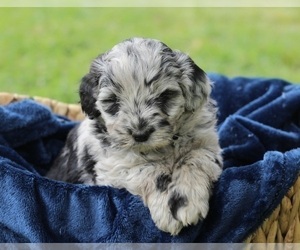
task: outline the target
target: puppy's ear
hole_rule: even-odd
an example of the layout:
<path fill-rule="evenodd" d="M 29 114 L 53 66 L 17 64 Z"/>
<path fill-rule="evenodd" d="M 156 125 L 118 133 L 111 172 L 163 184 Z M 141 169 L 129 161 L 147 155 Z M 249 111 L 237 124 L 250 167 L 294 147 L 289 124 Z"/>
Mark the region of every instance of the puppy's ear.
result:
<path fill-rule="evenodd" d="M 95 72 L 94 73 L 91 69 L 90 73 L 89 73 L 82 78 L 79 91 L 80 99 L 81 106 L 83 111 L 88 115 L 90 119 L 93 119 L 98 117 L 101 115 L 100 111 L 96 109 L 96 100 L 99 92 L 98 87 L 100 75 Z"/>
<path fill-rule="evenodd" d="M 191 111 L 195 110 L 204 104 L 207 100 L 210 94 L 211 90 L 211 83 L 206 74 L 201 68 L 197 66 L 193 60 L 190 57 L 183 53 L 178 51 L 174 51 L 175 57 L 176 60 L 182 73 L 182 81 L 178 82 L 183 92 L 183 94 L 186 100 L 186 110 Z"/>

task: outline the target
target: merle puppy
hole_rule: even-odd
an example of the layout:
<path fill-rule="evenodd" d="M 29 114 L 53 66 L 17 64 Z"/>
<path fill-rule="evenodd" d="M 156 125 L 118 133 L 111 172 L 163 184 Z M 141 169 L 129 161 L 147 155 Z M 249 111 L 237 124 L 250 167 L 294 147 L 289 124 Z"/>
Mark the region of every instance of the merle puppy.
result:
<path fill-rule="evenodd" d="M 133 194 L 140 196 L 150 211 L 152 218 L 159 229 L 177 235 L 184 226 L 196 223 L 207 216 L 209 205 L 209 200 L 213 184 L 221 174 L 222 168 L 221 152 L 216 131 L 216 111 L 215 104 L 210 98 L 211 84 L 203 70 L 198 67 L 190 57 L 181 52 L 172 50 L 160 41 L 150 39 L 134 38 L 122 42 L 98 57 L 92 62 L 89 73 L 83 77 L 80 87 L 81 106 L 87 117 L 69 133 L 65 146 L 47 176 L 54 179 L 69 182 L 111 186 L 117 188 L 125 188 Z"/>

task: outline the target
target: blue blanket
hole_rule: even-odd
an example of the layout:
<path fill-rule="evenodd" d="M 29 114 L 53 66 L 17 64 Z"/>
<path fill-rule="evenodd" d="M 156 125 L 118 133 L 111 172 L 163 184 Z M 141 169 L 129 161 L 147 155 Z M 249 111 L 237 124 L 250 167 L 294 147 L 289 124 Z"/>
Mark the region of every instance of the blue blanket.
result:
<path fill-rule="evenodd" d="M 68 131 L 76 124 L 62 117 L 56 116 L 48 109 L 30 100 L 20 102 L 0 107 L 0 242 L 241 242 L 262 223 L 265 218 L 272 212 L 299 175 L 300 165 L 300 87 L 278 79 L 238 78 L 229 79 L 221 75 L 211 74 L 210 76 L 214 83 L 213 97 L 217 100 L 219 108 L 219 118 L 218 129 L 224 154 L 224 171 L 215 186 L 210 203 L 210 211 L 206 219 L 195 226 L 186 227 L 178 236 L 173 237 L 157 229 L 151 219 L 149 211 L 138 197 L 130 194 L 124 189 L 120 190 L 108 187 L 77 185 L 58 182 L 44 178 L 43 175 L 63 145 Z"/>

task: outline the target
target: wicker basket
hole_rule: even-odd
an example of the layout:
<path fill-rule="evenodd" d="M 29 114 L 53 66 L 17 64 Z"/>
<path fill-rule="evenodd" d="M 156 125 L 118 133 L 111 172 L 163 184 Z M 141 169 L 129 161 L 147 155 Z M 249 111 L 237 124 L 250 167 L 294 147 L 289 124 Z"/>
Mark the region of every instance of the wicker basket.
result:
<path fill-rule="evenodd" d="M 247 238 L 245 242 L 248 243 L 300 243 L 300 176 L 284 197 L 279 205 L 273 212 L 254 233 Z M 30 97 L 38 102 L 51 108 L 54 113 L 68 117 L 69 119 L 78 121 L 82 120 L 84 116 L 81 110 L 80 105 L 76 104 L 68 104 L 49 99 L 50 98 Z M 6 93 L 0 93 L 0 105 L 5 105 L 15 101 L 21 100 L 29 97 L 21 95 Z"/>
<path fill-rule="evenodd" d="M 80 121 L 84 118 L 84 114 L 82 113 L 80 105 L 76 104 L 68 104 L 47 98 L 37 97 L 31 97 L 23 95 L 14 94 L 6 93 L 1 93 L 0 91 L 0 105 L 4 105 L 17 101 L 24 99 L 28 99 L 29 98 L 49 107 L 53 112 L 59 115 L 65 116 L 72 120 L 76 121 Z"/>

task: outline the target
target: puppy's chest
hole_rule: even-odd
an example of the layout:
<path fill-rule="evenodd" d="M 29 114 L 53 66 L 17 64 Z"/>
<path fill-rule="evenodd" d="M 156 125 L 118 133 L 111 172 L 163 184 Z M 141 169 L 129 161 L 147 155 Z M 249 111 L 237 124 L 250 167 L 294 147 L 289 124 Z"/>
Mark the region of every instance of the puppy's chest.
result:
<path fill-rule="evenodd" d="M 158 151 L 145 153 L 133 152 L 129 150 L 118 150 L 112 149 L 111 151 L 107 150 L 105 153 L 96 155 L 96 163 L 94 169 L 97 177 L 95 185 L 108 185 L 118 187 L 127 187 L 127 182 L 138 181 L 139 179 L 150 178 L 156 176 L 162 172 L 171 172 L 175 164 L 181 156 L 181 151 L 177 146 L 171 145 Z"/>
<path fill-rule="evenodd" d="M 153 152 L 135 152 L 128 150 L 110 150 L 112 151 L 107 150 L 104 155 L 97 155 L 97 162 L 96 167 L 100 170 L 108 171 L 112 171 L 116 169 L 129 169 L 140 168 L 144 166 L 148 166 L 155 165 L 159 164 L 170 165 L 176 161 L 177 156 L 176 152 L 173 147 L 169 147 Z"/>

